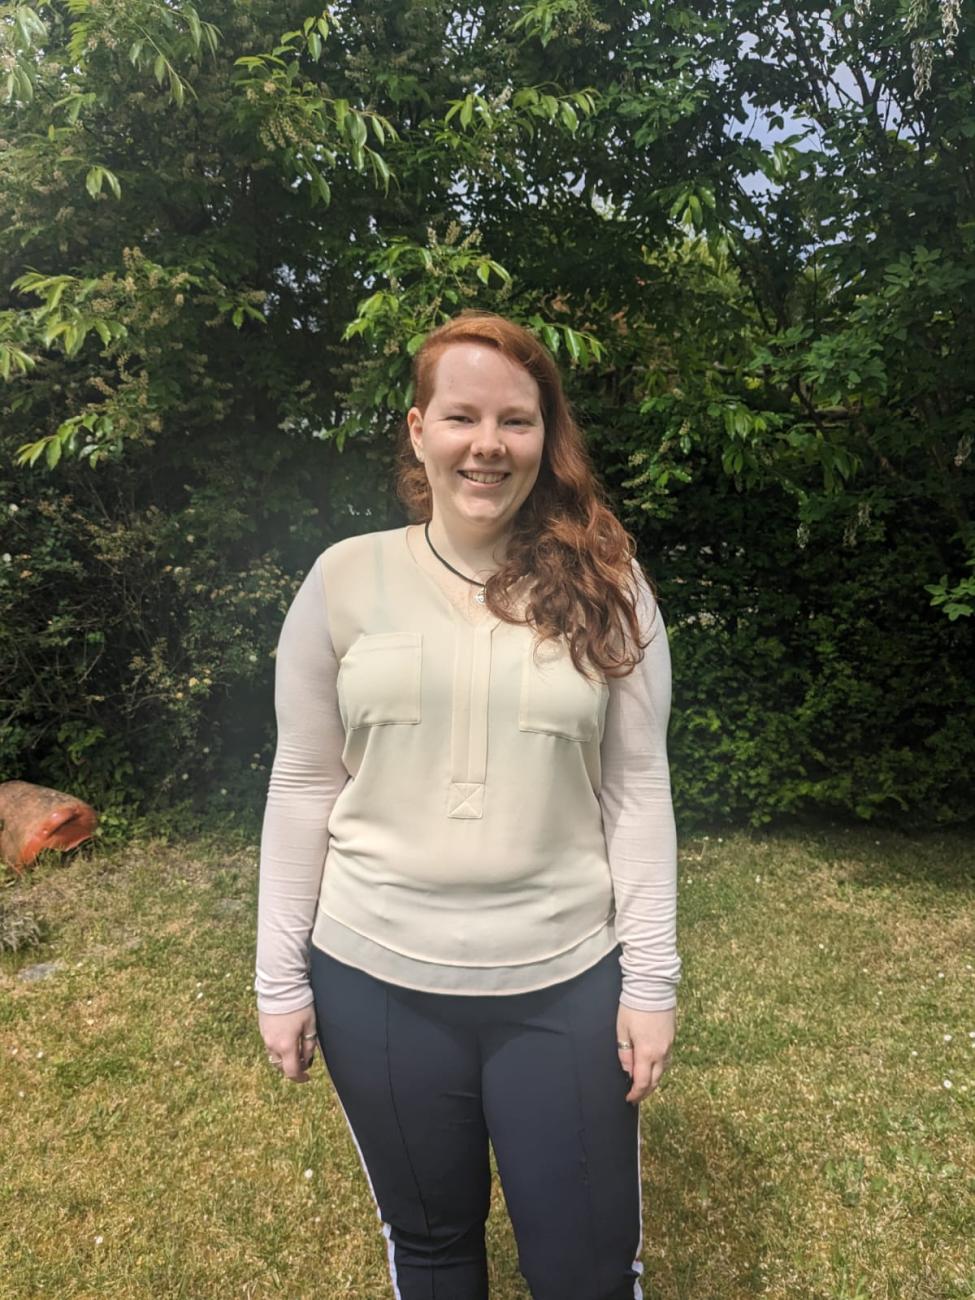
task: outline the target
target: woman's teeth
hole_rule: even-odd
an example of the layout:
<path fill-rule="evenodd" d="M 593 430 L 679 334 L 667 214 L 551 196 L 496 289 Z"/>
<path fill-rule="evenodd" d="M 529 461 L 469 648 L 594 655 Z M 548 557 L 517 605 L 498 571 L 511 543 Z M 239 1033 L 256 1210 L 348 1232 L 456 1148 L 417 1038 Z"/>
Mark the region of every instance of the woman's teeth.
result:
<path fill-rule="evenodd" d="M 507 476 L 507 473 L 500 473 L 491 474 L 460 471 L 462 476 L 472 481 L 480 483 L 491 484 L 499 482 Z"/>

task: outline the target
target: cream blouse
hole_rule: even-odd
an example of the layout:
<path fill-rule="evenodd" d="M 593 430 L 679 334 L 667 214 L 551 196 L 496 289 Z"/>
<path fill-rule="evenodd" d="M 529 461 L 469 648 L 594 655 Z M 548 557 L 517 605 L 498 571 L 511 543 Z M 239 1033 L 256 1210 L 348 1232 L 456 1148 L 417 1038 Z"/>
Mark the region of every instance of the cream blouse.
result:
<path fill-rule="evenodd" d="M 409 526 L 345 539 L 322 552 L 285 616 L 277 650 L 275 688 L 278 741 L 269 783 L 261 845 L 255 989 L 260 1010 L 286 1013 L 310 1004 L 309 943 L 379 978 L 415 989 L 454 994 L 506 994 L 538 989 L 580 974 L 620 943 L 623 1004 L 655 1011 L 674 1006 L 682 965 L 676 951 L 676 838 L 666 748 L 672 677 L 666 629 L 638 564 L 633 565 L 641 627 L 653 636 L 641 663 L 629 677 L 589 682 L 573 668 L 564 641 L 533 646 L 533 630 L 497 620 L 431 555 L 419 527 Z"/>

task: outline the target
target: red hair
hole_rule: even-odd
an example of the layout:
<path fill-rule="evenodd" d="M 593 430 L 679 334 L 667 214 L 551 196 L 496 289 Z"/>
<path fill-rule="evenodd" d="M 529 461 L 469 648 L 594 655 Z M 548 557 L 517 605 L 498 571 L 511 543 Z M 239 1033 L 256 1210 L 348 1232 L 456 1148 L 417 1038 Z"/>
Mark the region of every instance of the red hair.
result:
<path fill-rule="evenodd" d="M 545 438 L 537 481 L 516 515 L 508 538 L 505 564 L 485 583 L 486 606 L 502 621 L 532 626 L 542 641 L 565 635 L 574 667 L 592 680 L 587 663 L 608 676 L 626 676 L 641 661 L 647 641 L 641 641 L 634 586 L 635 541 L 610 508 L 605 491 L 595 476 L 580 428 L 574 421 L 554 358 L 532 332 L 500 315 L 468 308 L 431 332 L 413 358 L 414 403 L 423 414 L 434 393 L 437 361 L 450 344 L 473 342 L 492 346 L 528 372 L 539 386 Z M 426 522 L 432 518 L 432 497 L 424 466 L 417 462 L 405 420 L 397 450 L 396 492 L 412 522 Z M 533 579 L 523 618 L 515 612 L 512 588 L 524 574 Z"/>

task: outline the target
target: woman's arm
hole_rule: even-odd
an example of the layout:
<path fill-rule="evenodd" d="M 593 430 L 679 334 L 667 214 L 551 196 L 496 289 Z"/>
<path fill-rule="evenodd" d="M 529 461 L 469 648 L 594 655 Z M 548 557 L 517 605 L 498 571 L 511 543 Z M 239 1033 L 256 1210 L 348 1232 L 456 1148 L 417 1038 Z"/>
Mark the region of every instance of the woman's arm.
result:
<path fill-rule="evenodd" d="M 602 772 L 600 802 L 616 906 L 616 935 L 622 946 L 622 1005 L 636 1010 L 659 1011 L 676 1007 L 676 987 L 681 977 L 681 961 L 676 950 L 676 830 L 672 803 L 666 741 L 671 701 L 671 666 L 666 627 L 639 565 L 633 561 L 642 638 L 653 636 L 642 661 L 628 677 L 609 680 L 610 693 L 601 748 Z"/>
<path fill-rule="evenodd" d="M 328 842 L 328 822 L 335 799 L 350 776 L 341 761 L 345 738 L 336 696 L 337 663 L 330 636 L 320 561 L 316 561 L 295 597 L 284 621 L 276 654 L 275 702 L 278 736 L 265 809 L 261 842 L 255 989 L 259 1011 L 278 1014 L 299 1010 L 313 1001 L 308 975 L 308 950 Z"/>

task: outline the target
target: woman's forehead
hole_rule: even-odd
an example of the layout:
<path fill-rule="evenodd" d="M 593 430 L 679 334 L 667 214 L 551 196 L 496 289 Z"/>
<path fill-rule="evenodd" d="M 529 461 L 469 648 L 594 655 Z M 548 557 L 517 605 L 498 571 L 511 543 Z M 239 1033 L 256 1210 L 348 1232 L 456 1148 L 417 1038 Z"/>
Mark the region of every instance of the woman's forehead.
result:
<path fill-rule="evenodd" d="M 513 361 L 493 347 L 471 342 L 462 342 L 447 347 L 438 360 L 435 373 L 435 397 L 495 400 L 500 396 L 513 397 L 531 403 L 539 401 L 539 391 L 537 383 L 524 367 Z"/>

